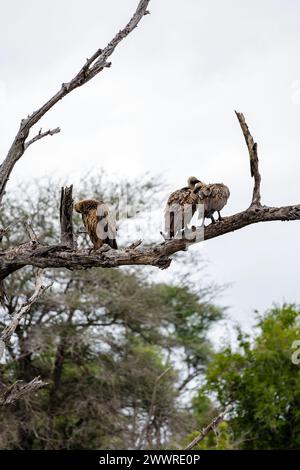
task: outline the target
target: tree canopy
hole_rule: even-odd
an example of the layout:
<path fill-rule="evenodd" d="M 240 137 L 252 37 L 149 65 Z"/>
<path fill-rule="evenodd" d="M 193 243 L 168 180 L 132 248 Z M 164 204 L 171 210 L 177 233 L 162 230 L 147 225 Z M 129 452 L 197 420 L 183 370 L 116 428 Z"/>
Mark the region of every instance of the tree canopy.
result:
<path fill-rule="evenodd" d="M 253 337 L 239 329 L 237 336 L 237 347 L 227 346 L 215 354 L 206 371 L 206 383 L 194 403 L 199 413 L 207 392 L 223 406 L 228 403 L 232 403 L 232 408 L 227 417 L 226 426 L 227 438 L 233 448 L 244 449 L 299 449 L 300 443 L 300 382 L 299 365 L 292 360 L 293 344 L 299 338 L 300 328 L 300 310 L 298 306 L 291 304 L 274 307 L 263 315 L 259 316 L 256 327 L 258 331 Z"/>

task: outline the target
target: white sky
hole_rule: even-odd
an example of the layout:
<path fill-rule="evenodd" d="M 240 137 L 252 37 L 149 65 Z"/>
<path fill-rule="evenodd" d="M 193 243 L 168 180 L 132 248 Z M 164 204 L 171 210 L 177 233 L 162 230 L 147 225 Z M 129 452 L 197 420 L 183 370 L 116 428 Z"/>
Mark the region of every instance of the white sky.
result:
<path fill-rule="evenodd" d="M 300 92 L 299 29 L 300 3 L 295 0 L 255 0 L 248 2 L 237 0 L 150 0 L 151 15 L 145 17 L 138 28 L 124 41 L 112 57 L 112 68 L 104 71 L 90 83 L 72 93 L 55 107 L 41 122 L 44 129 L 59 126 L 63 129 L 60 134 L 31 146 L 15 169 L 8 187 L 13 188 L 19 181 L 49 174 L 65 178 L 66 183 L 74 181 L 89 169 L 105 168 L 109 173 L 125 176 L 135 176 L 146 172 L 163 173 L 171 189 L 184 186 L 186 177 L 192 174 L 207 182 L 224 182 L 230 187 L 231 197 L 223 215 L 228 215 L 247 207 L 251 197 L 252 184 L 250 180 L 248 154 L 234 111 L 242 111 L 258 144 L 261 167 L 263 203 L 274 205 L 300 203 L 300 136 L 298 131 L 300 122 Z M 67 0 L 46 2 L 31 0 L 25 2 L 0 0 L 1 11 L 0 24 L 1 53 L 0 58 L 0 153 L 4 156 L 16 132 L 20 120 L 39 106 L 76 73 L 87 57 L 99 47 L 103 47 L 127 21 L 136 7 L 138 0 L 87 0 L 83 2 Z M 299 246 L 300 226 L 298 222 L 259 224 L 207 242 L 191 249 L 195 257 L 195 271 L 201 279 L 204 274 L 198 261 L 201 255 L 210 262 L 205 274 L 218 283 L 231 283 L 222 300 L 229 307 L 231 316 L 248 326 L 254 321 L 253 309 L 265 310 L 274 302 L 290 301 L 300 302 L 299 282 L 300 262 Z M 164 276 L 168 277 L 178 266 L 173 266 Z"/>

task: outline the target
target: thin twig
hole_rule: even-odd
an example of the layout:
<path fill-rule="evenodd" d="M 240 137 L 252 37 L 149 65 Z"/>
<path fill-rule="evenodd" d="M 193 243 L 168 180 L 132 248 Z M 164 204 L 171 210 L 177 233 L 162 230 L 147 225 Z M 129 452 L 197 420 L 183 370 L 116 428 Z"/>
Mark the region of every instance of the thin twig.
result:
<path fill-rule="evenodd" d="M 57 128 L 48 130 L 49 131 L 42 132 L 42 129 L 40 129 L 39 133 L 30 140 L 24 144 L 24 150 L 25 150 L 31 145 L 35 142 L 47 136 L 52 136 L 55 134 L 59 133 L 61 130 L 58 126 Z"/>

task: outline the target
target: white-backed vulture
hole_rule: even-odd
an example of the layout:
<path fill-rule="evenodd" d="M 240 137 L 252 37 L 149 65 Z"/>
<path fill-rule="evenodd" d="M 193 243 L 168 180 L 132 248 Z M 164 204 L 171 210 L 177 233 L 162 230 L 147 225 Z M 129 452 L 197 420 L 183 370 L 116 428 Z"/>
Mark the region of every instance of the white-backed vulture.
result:
<path fill-rule="evenodd" d="M 199 180 L 195 177 L 188 177 L 188 186 L 182 188 L 171 193 L 168 199 L 165 210 L 165 231 L 167 235 L 167 238 L 173 238 L 182 230 L 186 228 L 187 224 L 189 223 L 197 209 L 198 198 L 198 193 L 194 193 L 194 189 Z"/>
<path fill-rule="evenodd" d="M 94 246 L 95 250 L 101 248 L 103 244 L 107 244 L 112 248 L 117 249 L 116 235 L 117 231 L 116 223 L 110 212 L 108 205 L 102 202 L 94 200 L 81 200 L 74 205 L 75 210 L 81 214 L 84 225 Z"/>
<path fill-rule="evenodd" d="M 204 218 L 210 218 L 213 224 L 215 223 L 214 212 L 218 212 L 219 220 L 223 219 L 222 218 L 220 212 L 225 206 L 230 195 L 230 192 L 228 187 L 222 183 L 206 184 L 200 181 L 195 186 L 193 192 L 198 195 L 199 203 L 204 204 Z"/>

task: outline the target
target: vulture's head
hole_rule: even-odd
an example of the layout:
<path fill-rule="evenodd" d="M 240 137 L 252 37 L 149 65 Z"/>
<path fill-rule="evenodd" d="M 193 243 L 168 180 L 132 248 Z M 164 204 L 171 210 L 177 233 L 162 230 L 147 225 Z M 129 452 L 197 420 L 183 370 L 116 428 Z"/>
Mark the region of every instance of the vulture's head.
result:
<path fill-rule="evenodd" d="M 199 182 L 195 184 L 193 191 L 196 195 L 197 194 L 203 189 L 206 187 L 206 184 L 200 181 L 197 181 Z"/>
<path fill-rule="evenodd" d="M 195 189 L 194 188 L 197 183 L 199 183 L 199 179 L 195 178 L 197 177 L 191 176 L 188 179 L 188 185 L 191 189 Z"/>
<path fill-rule="evenodd" d="M 74 206 L 75 211 L 79 213 L 87 213 L 91 210 L 93 209 L 97 209 L 99 202 L 95 200 L 91 200 L 85 199 L 87 200 L 82 200 L 76 203 Z"/>

